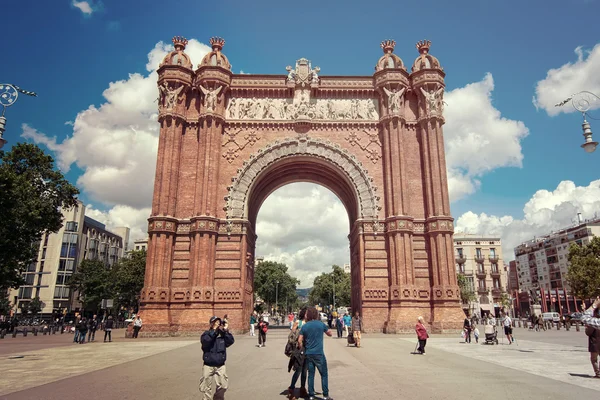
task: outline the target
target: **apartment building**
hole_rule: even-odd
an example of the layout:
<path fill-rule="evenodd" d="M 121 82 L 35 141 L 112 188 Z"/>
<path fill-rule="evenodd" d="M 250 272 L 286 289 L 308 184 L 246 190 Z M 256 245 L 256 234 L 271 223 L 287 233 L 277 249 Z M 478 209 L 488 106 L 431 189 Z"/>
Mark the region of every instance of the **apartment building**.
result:
<path fill-rule="evenodd" d="M 472 313 L 482 315 L 486 313 L 496 314 L 501 307 L 501 298 L 506 289 L 506 277 L 503 266 L 501 239 L 496 237 L 488 237 L 480 235 L 461 233 L 454 233 L 454 239 L 456 271 L 466 277 L 478 299 L 470 304 L 464 304 L 463 308 L 467 309 Z"/>
<path fill-rule="evenodd" d="M 569 293 L 570 288 L 566 278 L 569 266 L 568 257 L 570 244 L 587 245 L 593 237 L 600 235 L 600 217 L 595 219 L 582 222 L 568 228 L 524 242 L 514 249 L 518 282 L 521 293 L 533 293 L 542 303 L 542 309 L 563 312 L 563 307 L 567 312 L 576 311 L 575 301 Z"/>
<path fill-rule="evenodd" d="M 149 238 L 144 238 L 146 239 L 139 239 L 134 241 L 134 244 L 132 249 L 130 250 L 141 251 L 143 250 L 146 251 L 148 250 L 148 244 Z"/>
<path fill-rule="evenodd" d="M 76 311 L 82 306 L 73 295 L 68 285 L 70 278 L 83 259 L 97 259 L 102 261 L 109 267 L 113 265 L 124 255 L 126 242 L 129 235 L 129 227 L 118 228 L 121 236 L 107 230 L 105 225 L 85 215 L 85 206 L 79 201 L 77 206 L 70 209 L 63 209 L 63 227 L 56 233 L 44 234 L 39 244 L 38 260 L 31 264 L 24 274 L 25 284 L 10 293 L 10 298 L 17 307 L 17 314 L 20 313 L 19 303 L 28 301 L 38 296 L 44 305 L 41 313 L 44 317 L 73 310 Z"/>

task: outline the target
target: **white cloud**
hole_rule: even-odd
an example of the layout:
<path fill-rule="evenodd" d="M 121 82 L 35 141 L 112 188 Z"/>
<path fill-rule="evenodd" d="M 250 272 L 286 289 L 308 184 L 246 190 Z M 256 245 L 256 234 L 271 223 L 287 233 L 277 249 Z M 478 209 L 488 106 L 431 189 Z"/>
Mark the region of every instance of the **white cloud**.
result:
<path fill-rule="evenodd" d="M 74 122 L 72 134 L 59 143 L 56 138 L 43 134 L 27 124 L 23 125 L 22 136 L 44 145 L 55 153 L 58 167 L 67 173 L 74 162 L 84 173 L 77 179 L 77 185 L 94 201 L 113 208 L 107 211 L 94 208 L 89 211 L 99 218 L 106 213 L 105 220 L 110 221 L 113 227 L 128 223 L 134 234 L 145 236 L 153 189 L 159 129 L 157 122 L 157 104 L 155 100 L 158 96 L 156 69 L 164 57 L 173 47 L 160 41 L 148 54 L 147 75 L 133 73 L 126 79 L 110 83 L 108 88 L 102 93 L 106 101 L 98 107 L 92 105 L 78 114 Z M 185 50 L 193 62 L 198 63 L 210 49 L 207 45 L 192 39 Z"/>
<path fill-rule="evenodd" d="M 502 237 L 505 260 L 511 260 L 515 257 L 513 250 L 515 246 L 536 236 L 542 236 L 571 225 L 577 221 L 577 212 L 581 213 L 584 219 L 594 218 L 600 210 L 600 179 L 592 182 L 587 186 L 577 186 L 571 181 L 562 181 L 554 191 L 538 190 L 524 206 L 524 219 L 515 219 L 510 216 L 499 217 L 482 213 L 478 215 L 470 211 L 457 218 L 455 232 L 463 232 L 498 236 Z"/>
<path fill-rule="evenodd" d="M 557 115 L 562 112 L 566 113 L 575 112 L 575 110 L 570 103 L 558 108 L 554 106 L 575 93 L 586 90 L 600 95 L 600 56 L 600 43 L 595 45 L 593 49 L 589 51 L 585 50 L 580 46 L 575 49 L 575 53 L 577 56 L 577 61 L 567 63 L 558 68 L 549 70 L 545 79 L 537 82 L 533 103 L 536 108 L 545 110 L 551 116 Z M 600 100 L 592 104 L 592 109 L 600 108 Z"/>
<path fill-rule="evenodd" d="M 492 105 L 492 93 L 494 89 L 493 76 L 489 72 L 482 80 L 448 92 L 444 98 L 448 105 L 445 109 L 446 124 L 444 129 L 446 156 L 450 195 L 451 201 L 455 201 L 467 195 L 474 193 L 480 186 L 480 177 L 492 170 L 502 167 L 521 167 L 523 157 L 521 146 L 521 140 L 528 135 L 529 131 L 523 122 L 507 119 Z"/>
<path fill-rule="evenodd" d="M 130 228 L 130 243 L 139 239 L 145 239 L 147 236 L 147 221 L 151 212 L 151 208 L 146 208 L 138 209 L 128 206 L 118 205 L 107 211 L 101 211 L 91 204 L 86 206 L 86 215 L 106 225 L 109 230 L 119 227 L 125 226 Z"/>
<path fill-rule="evenodd" d="M 337 197 L 327 189 L 310 183 L 295 183 L 281 188 L 270 195 L 262 205 L 257 220 L 257 243 L 256 256 L 286 264 L 291 274 L 301 280 L 299 287 L 311 287 L 315 277 L 324 272 L 330 272 L 333 264 L 342 265 L 349 262 L 350 257 L 348 236 L 349 232 L 349 222 L 346 210 Z"/>
<path fill-rule="evenodd" d="M 72 4 L 72 6 L 80 10 L 84 15 L 85 16 L 91 16 L 93 12 L 97 11 L 101 3 L 94 4 L 92 1 L 79 1 L 73 0 L 71 4 Z"/>

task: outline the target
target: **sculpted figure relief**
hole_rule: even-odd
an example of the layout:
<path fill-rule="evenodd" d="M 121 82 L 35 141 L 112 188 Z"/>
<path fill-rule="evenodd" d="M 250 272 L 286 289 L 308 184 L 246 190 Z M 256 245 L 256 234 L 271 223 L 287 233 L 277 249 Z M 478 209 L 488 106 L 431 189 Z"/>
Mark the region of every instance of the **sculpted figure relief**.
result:
<path fill-rule="evenodd" d="M 164 104 L 164 107 L 169 110 L 173 108 L 176 104 L 179 95 L 183 90 L 186 87 L 183 85 L 176 89 L 169 89 L 167 82 L 162 84 L 164 85 L 159 86 L 160 98 L 161 103 Z"/>
<path fill-rule="evenodd" d="M 220 92 L 222 88 L 222 85 L 217 88 L 212 90 L 207 89 L 200 85 L 200 89 L 204 94 L 205 95 L 204 100 L 204 105 L 207 111 L 213 111 L 215 110 L 217 105 L 218 97 L 217 97 Z"/>
<path fill-rule="evenodd" d="M 426 91 L 421 87 L 420 89 L 425 99 L 426 110 L 427 114 L 434 113 L 441 115 L 443 112 L 443 92 L 444 88 L 440 86 L 440 88 L 431 92 Z"/>
<path fill-rule="evenodd" d="M 260 120 L 288 120 L 301 117 L 319 120 L 378 120 L 377 103 L 372 99 L 311 99 L 309 90 L 297 92 L 294 100 L 277 98 L 230 98 L 226 112 L 226 118 L 233 119 Z"/>
<path fill-rule="evenodd" d="M 391 114 L 399 114 L 401 110 L 401 103 L 402 97 L 406 89 L 407 88 L 403 88 L 395 91 L 391 91 L 384 87 L 383 89 L 388 97 L 388 112 Z"/>

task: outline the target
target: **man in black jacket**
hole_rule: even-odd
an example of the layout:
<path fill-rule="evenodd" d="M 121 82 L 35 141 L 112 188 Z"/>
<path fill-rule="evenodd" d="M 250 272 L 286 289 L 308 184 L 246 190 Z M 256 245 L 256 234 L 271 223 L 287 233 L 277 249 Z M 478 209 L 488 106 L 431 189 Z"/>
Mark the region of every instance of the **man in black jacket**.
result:
<path fill-rule="evenodd" d="M 221 324 L 221 319 L 213 315 L 209 321 L 210 329 L 204 332 L 201 337 L 201 342 L 203 353 L 203 375 L 200 381 L 199 389 L 203 396 L 203 400 L 207 400 L 214 399 L 223 400 L 225 392 L 228 386 L 228 377 L 226 373 L 226 348 L 230 346 L 234 343 L 234 338 L 228 330 L 228 323 Z M 213 398 L 212 393 L 213 380 L 216 385 L 216 390 Z"/>

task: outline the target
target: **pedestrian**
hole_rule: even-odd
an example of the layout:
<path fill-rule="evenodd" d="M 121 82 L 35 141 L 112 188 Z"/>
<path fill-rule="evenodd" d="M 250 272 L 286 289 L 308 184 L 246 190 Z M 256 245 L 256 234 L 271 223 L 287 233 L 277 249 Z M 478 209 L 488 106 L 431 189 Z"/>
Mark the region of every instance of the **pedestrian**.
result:
<path fill-rule="evenodd" d="M 250 336 L 255 336 L 255 325 L 257 321 L 257 314 L 255 310 L 250 317 Z"/>
<path fill-rule="evenodd" d="M 504 329 L 504 333 L 506 336 L 511 345 L 514 340 L 512 334 L 512 321 L 510 317 L 505 313 L 504 312 L 504 317 L 502 322 L 503 324 Z"/>
<path fill-rule="evenodd" d="M 425 348 L 427 340 L 429 337 L 426 327 L 424 325 L 424 318 L 421 316 L 419 316 L 417 322 L 415 329 L 417 336 L 419 344 L 417 351 L 420 355 L 425 355 Z"/>
<path fill-rule="evenodd" d="M 539 315 L 537 321 L 538 326 L 538 330 L 544 329 L 542 330 L 546 331 L 547 329 L 545 323 L 545 322 L 543 319 L 543 314 L 541 315 Z"/>
<path fill-rule="evenodd" d="M 600 379 L 600 366 L 599 362 L 600 344 L 600 297 L 597 297 L 591 307 L 585 311 L 581 319 L 582 323 L 586 325 L 585 332 L 588 337 L 588 350 L 590 353 L 590 358 L 595 375 L 594 377 Z"/>
<path fill-rule="evenodd" d="M 76 328 L 79 332 L 79 344 L 84 344 L 88 328 L 87 326 L 87 322 L 86 318 L 82 318 L 77 325 Z"/>
<path fill-rule="evenodd" d="M 266 345 L 266 338 L 268 330 L 269 323 L 263 319 L 259 321 L 258 328 L 258 347 L 265 347 Z"/>
<path fill-rule="evenodd" d="M 335 322 L 337 333 L 337 338 L 342 338 L 343 336 L 343 328 L 344 326 L 343 317 L 340 315 L 339 314 Z"/>
<path fill-rule="evenodd" d="M 349 330 L 351 328 L 352 320 L 351 316 L 346 312 L 344 315 L 343 320 L 344 324 L 344 328 L 346 336 L 348 338 Z"/>
<path fill-rule="evenodd" d="M 472 327 L 471 322 L 468 316 L 468 314 L 464 320 L 463 327 L 465 334 L 465 343 L 471 343 L 471 335 Z"/>
<path fill-rule="evenodd" d="M 290 329 L 291 330 L 294 324 L 294 315 L 291 311 L 288 316 L 288 321 Z"/>
<path fill-rule="evenodd" d="M 333 314 L 330 312 L 329 311 L 327 318 L 328 324 L 328 326 L 331 330 L 332 326 L 333 318 Z"/>
<path fill-rule="evenodd" d="M 88 328 L 88 342 L 95 341 L 95 334 L 98 327 L 98 324 L 97 315 L 94 314 L 92 319 L 90 321 L 89 319 Z"/>
<path fill-rule="evenodd" d="M 306 322 L 306 315 L 307 309 L 303 307 L 298 314 L 298 320 L 295 322 L 289 337 L 288 338 L 288 343 L 290 347 L 290 360 L 288 366 L 288 373 L 290 370 L 290 365 L 294 372 L 290 385 L 288 389 L 289 400 L 296 400 L 295 391 L 295 386 L 300 376 L 301 381 L 301 385 L 299 397 L 304 398 L 308 396 L 308 393 L 306 389 L 307 373 L 307 364 L 305 358 L 304 352 L 298 341 L 301 328 Z"/>
<path fill-rule="evenodd" d="M 78 328 L 79 324 L 81 320 L 81 316 L 79 315 L 77 315 L 73 330 L 74 330 L 74 338 L 73 342 L 75 343 L 79 343 L 79 338 L 80 332 Z"/>
<path fill-rule="evenodd" d="M 355 312 L 355 317 L 351 320 L 353 336 L 356 343 L 356 347 L 360 348 L 361 346 L 360 342 L 361 342 L 362 320 L 360 316 L 358 311 Z"/>
<path fill-rule="evenodd" d="M 328 369 L 323 347 L 323 332 L 331 338 L 332 334 L 328 326 L 319 320 L 319 313 L 315 307 L 310 307 L 307 311 L 307 317 L 308 321 L 301 327 L 299 338 L 299 344 L 303 347 L 308 369 L 308 389 L 309 399 L 315 399 L 314 379 L 315 375 L 315 369 L 318 369 L 321 379 L 321 384 L 324 400 L 332 400 L 329 396 L 328 379 Z"/>
<path fill-rule="evenodd" d="M 476 343 L 478 343 L 478 338 L 479 340 L 480 333 L 477 327 L 475 327 L 473 331 L 474 336 L 476 340 Z"/>
<path fill-rule="evenodd" d="M 112 330 L 114 322 L 112 316 L 108 316 L 108 318 L 104 325 L 104 332 L 105 330 L 104 338 L 104 342 L 106 342 L 108 336 L 109 342 L 112 342 Z"/>
<path fill-rule="evenodd" d="M 209 321 L 209 330 L 205 331 L 201 336 L 201 343 L 203 354 L 203 374 L 200 380 L 199 389 L 202 394 L 204 400 L 216 399 L 223 400 L 225 392 L 228 387 L 228 377 L 226 373 L 226 348 L 230 347 L 234 342 L 234 338 L 228 329 L 228 323 L 224 322 L 221 326 L 221 319 L 213 315 Z M 216 387 L 213 398 L 213 382 Z"/>
<path fill-rule="evenodd" d="M 139 314 L 137 314 L 134 320 L 133 333 L 133 338 L 138 338 L 139 331 L 141 330 L 143 323 L 143 322 Z"/>

